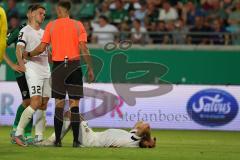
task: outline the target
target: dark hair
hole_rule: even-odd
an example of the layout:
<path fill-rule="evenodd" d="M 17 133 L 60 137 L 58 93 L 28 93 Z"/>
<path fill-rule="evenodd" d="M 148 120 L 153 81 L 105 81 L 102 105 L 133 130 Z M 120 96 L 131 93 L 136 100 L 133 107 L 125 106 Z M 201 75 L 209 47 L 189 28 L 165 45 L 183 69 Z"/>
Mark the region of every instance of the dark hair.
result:
<path fill-rule="evenodd" d="M 144 142 L 152 140 L 150 139 L 152 138 L 149 139 L 148 137 L 144 137 L 140 140 L 139 145 L 139 147 L 142 148 L 154 148 L 155 146 L 155 144 L 146 146 L 144 143 Z M 155 141 L 154 143 L 156 143 L 156 138 L 154 136 L 153 141 Z"/>
<path fill-rule="evenodd" d="M 61 0 L 63 1 L 59 1 L 57 5 L 64 8 L 68 11 L 70 11 L 71 7 L 71 2 L 67 0 Z"/>
<path fill-rule="evenodd" d="M 139 19 L 134 19 L 134 21 L 135 21 L 139 24 L 141 24 L 141 20 Z"/>
<path fill-rule="evenodd" d="M 32 11 L 32 9 L 34 5 L 32 4 L 28 6 L 27 12 Z"/>
<path fill-rule="evenodd" d="M 100 19 L 102 19 L 106 21 L 107 22 L 108 22 L 108 18 L 104 15 L 100 15 L 99 18 Z"/>
<path fill-rule="evenodd" d="M 47 9 L 40 4 L 35 4 L 33 5 L 32 6 L 31 10 L 32 12 L 41 8 L 41 9 L 45 10 Z M 30 7 L 30 6 L 29 5 L 29 7 Z"/>

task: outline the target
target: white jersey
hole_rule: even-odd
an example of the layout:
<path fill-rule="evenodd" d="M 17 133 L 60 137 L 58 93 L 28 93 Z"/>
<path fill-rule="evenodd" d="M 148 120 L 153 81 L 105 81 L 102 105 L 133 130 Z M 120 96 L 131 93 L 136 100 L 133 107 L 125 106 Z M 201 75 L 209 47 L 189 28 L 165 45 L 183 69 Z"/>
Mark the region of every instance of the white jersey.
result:
<path fill-rule="evenodd" d="M 86 121 L 82 121 L 80 125 L 79 132 L 79 142 L 81 142 L 82 146 L 87 147 L 139 147 L 139 143 L 141 139 L 142 138 L 136 135 L 137 130 L 131 130 L 130 132 L 120 129 L 108 129 L 102 132 L 94 132 L 92 129 L 88 127 L 88 125 Z M 55 133 L 53 133 L 49 138 L 41 143 L 37 144 L 40 146 L 50 146 L 54 145 L 55 139 Z M 62 128 L 61 137 L 63 138 L 65 134 L 69 131 L 69 126 L 70 124 L 69 119 L 68 121 L 64 121 L 64 124 Z"/>
<path fill-rule="evenodd" d="M 109 129 L 102 132 L 96 132 L 92 131 L 92 129 L 88 127 L 87 123 L 83 121 L 81 124 L 81 140 L 79 137 L 79 139 L 82 143 L 83 146 L 90 147 L 139 147 L 139 143 L 141 139 L 141 137 L 139 137 L 135 134 L 136 132 L 137 131 L 133 130 L 129 132 L 125 130 L 119 129 Z"/>
<path fill-rule="evenodd" d="M 24 46 L 26 51 L 29 52 L 30 52 L 36 48 L 41 42 L 41 40 L 43 36 L 44 30 L 42 29 L 36 30 L 29 25 L 26 26 L 20 30 L 19 35 L 18 41 L 17 45 L 21 45 Z M 44 52 L 37 56 L 33 57 L 31 57 L 30 61 L 29 59 L 25 65 L 27 70 L 29 68 L 30 68 L 43 78 L 49 78 L 50 76 L 50 68 L 48 60 L 48 55 L 47 51 L 44 51 Z"/>

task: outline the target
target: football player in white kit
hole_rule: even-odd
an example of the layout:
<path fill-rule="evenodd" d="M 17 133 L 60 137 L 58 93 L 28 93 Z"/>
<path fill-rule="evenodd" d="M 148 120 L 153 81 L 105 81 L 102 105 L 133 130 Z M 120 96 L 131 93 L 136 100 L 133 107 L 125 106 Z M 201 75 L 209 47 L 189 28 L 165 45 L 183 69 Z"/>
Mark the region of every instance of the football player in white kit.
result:
<path fill-rule="evenodd" d="M 22 58 L 22 54 L 25 50 L 29 52 L 39 45 L 44 32 L 40 27 L 44 20 L 45 16 L 45 8 L 39 4 L 35 4 L 32 9 L 32 19 L 31 23 L 26 26 L 20 31 L 19 35 L 19 39 L 17 45 L 17 57 L 19 65 L 25 68 L 25 74 L 27 81 L 29 89 L 31 100 L 30 106 L 25 109 L 20 119 L 15 135 L 15 140 L 18 145 L 22 146 L 26 146 L 23 136 L 24 129 L 27 124 L 31 119 L 37 108 L 39 113 L 40 112 L 43 114 L 39 114 L 39 120 L 43 122 L 41 124 L 36 131 L 36 135 L 39 135 L 39 139 L 42 139 L 42 135 L 44 128 L 45 122 L 45 118 L 44 116 L 49 97 L 51 97 L 50 77 L 51 76 L 49 63 L 48 60 L 48 53 L 49 52 L 45 51 L 38 56 L 33 57 L 25 62 Z"/>
<path fill-rule="evenodd" d="M 104 131 L 100 132 L 94 132 L 88 125 L 86 121 L 81 121 L 80 126 L 79 136 L 79 140 L 81 143 L 83 147 L 127 147 L 132 148 L 130 147 L 150 148 L 154 148 L 156 144 L 156 138 L 151 139 L 151 133 L 150 126 L 149 124 L 142 121 L 140 121 L 136 123 L 131 131 L 127 131 L 122 129 L 108 129 Z M 41 146 L 53 146 L 54 144 L 55 138 L 55 134 L 53 133 L 48 139 L 36 144 L 36 145 Z M 64 124 L 62 129 L 62 133 L 61 138 L 63 138 L 69 130 L 70 128 L 70 123 L 65 116 Z M 82 116 L 80 120 L 83 120 Z M 66 115 L 69 117 L 69 114 Z"/>

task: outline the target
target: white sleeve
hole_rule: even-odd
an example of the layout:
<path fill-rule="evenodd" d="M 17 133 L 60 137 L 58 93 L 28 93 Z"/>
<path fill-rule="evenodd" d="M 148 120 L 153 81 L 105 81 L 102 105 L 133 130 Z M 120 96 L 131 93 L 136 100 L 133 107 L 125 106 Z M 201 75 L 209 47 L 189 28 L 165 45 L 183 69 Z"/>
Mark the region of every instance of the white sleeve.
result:
<path fill-rule="evenodd" d="M 114 27 L 113 30 L 115 33 L 120 31 L 118 29 L 118 28 L 114 26 L 112 27 Z"/>
<path fill-rule="evenodd" d="M 176 10 L 176 9 L 173 8 L 172 11 L 172 20 L 176 20 L 178 18 L 178 14 Z"/>
<path fill-rule="evenodd" d="M 165 19 L 164 15 L 165 16 L 163 9 L 160 9 L 159 16 L 159 20 L 164 20 Z"/>
<path fill-rule="evenodd" d="M 25 46 L 26 48 L 27 42 L 27 35 L 26 31 L 22 29 L 22 31 L 21 29 L 18 36 L 18 40 L 17 45 Z"/>

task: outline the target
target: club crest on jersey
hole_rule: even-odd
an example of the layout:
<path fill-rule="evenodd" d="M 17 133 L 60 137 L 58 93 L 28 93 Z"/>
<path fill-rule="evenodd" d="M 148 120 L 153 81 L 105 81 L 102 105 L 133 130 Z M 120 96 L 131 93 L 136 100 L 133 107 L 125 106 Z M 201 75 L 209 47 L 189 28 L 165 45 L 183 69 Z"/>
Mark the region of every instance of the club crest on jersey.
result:
<path fill-rule="evenodd" d="M 22 93 L 24 97 L 27 95 L 27 91 L 23 91 Z"/>

